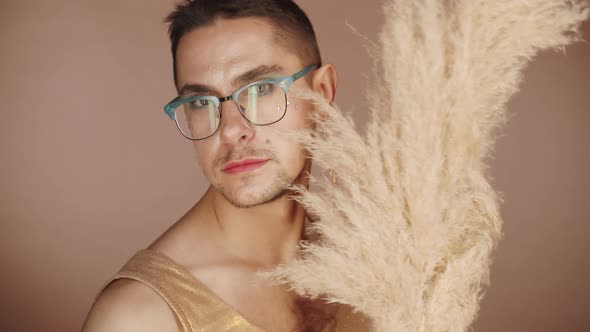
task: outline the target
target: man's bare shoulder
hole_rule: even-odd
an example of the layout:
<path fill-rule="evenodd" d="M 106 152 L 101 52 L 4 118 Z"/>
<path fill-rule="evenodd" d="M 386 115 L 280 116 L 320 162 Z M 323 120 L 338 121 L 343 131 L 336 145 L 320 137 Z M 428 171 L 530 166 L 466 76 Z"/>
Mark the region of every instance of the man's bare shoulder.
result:
<path fill-rule="evenodd" d="M 179 331 L 177 322 L 172 311 L 166 302 L 153 290 L 148 286 L 137 281 L 129 279 L 120 279 L 111 283 L 101 294 L 92 307 L 82 329 L 83 332 L 103 332 L 168 331 Z"/>

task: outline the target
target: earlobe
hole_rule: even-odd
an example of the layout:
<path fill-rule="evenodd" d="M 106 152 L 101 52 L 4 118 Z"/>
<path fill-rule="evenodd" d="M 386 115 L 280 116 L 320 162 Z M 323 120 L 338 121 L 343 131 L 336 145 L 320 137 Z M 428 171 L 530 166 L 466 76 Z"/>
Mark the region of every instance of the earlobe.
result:
<path fill-rule="evenodd" d="M 325 64 L 316 70 L 313 80 L 313 90 L 321 95 L 331 104 L 334 102 L 337 85 L 337 74 L 334 65 L 330 64 Z"/>

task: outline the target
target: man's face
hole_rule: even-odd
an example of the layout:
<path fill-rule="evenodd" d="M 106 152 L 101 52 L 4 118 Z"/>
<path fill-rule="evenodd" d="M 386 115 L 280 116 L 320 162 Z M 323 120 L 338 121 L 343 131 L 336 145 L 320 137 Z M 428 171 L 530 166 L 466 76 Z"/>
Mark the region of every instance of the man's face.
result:
<path fill-rule="evenodd" d="M 202 171 L 213 186 L 235 206 L 245 207 L 259 205 L 273 200 L 283 195 L 287 184 L 301 183 L 300 173 L 309 166 L 304 148 L 279 133 L 305 128 L 310 125 L 305 116 L 311 111 L 310 104 L 296 98 L 292 92 L 307 86 L 306 80 L 302 78 L 293 83 L 287 96 L 288 104 L 286 115 L 278 122 L 267 126 L 254 126 L 241 115 L 234 101 L 221 102 L 221 120 L 218 131 L 210 138 L 193 142 Z M 253 18 L 218 20 L 214 25 L 193 30 L 182 37 L 177 48 L 177 82 L 181 95 L 206 94 L 221 97 L 229 95 L 241 86 L 260 79 L 293 75 L 309 64 L 277 43 L 273 36 L 273 27 L 264 20 Z M 255 168 L 238 171 L 227 169 L 227 163 L 247 159 L 262 159 L 267 161 Z M 274 70 L 256 77 L 251 76 L 242 81 L 237 80 L 244 74 L 262 68 L 273 68 Z M 186 85 L 205 86 L 199 91 L 182 92 Z"/>

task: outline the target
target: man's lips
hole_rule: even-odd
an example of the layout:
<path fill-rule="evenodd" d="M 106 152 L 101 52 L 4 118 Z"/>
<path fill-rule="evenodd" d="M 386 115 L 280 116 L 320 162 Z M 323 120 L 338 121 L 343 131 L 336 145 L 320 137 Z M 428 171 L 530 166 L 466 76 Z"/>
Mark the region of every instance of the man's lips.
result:
<path fill-rule="evenodd" d="M 247 159 L 239 161 L 234 161 L 227 163 L 223 169 L 223 171 L 227 173 L 234 174 L 243 172 L 253 170 L 262 166 L 269 160 L 266 159 Z"/>

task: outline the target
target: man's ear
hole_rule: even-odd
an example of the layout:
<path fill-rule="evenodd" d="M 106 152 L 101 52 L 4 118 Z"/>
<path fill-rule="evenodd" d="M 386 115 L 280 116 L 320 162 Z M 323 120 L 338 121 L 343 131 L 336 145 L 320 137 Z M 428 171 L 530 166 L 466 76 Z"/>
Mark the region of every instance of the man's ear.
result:
<path fill-rule="evenodd" d="M 334 65 L 330 64 L 323 64 L 320 68 L 316 69 L 314 75 L 313 74 L 312 87 L 313 91 L 323 96 L 330 104 L 330 105 L 334 102 L 337 85 L 337 74 Z"/>

